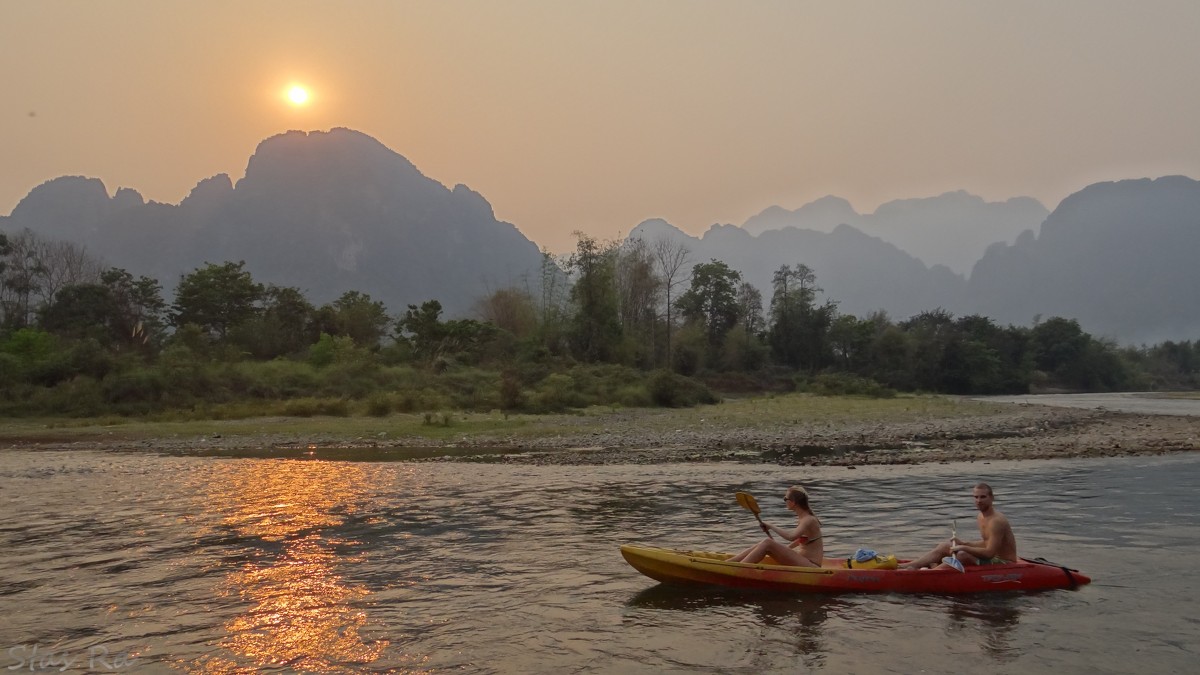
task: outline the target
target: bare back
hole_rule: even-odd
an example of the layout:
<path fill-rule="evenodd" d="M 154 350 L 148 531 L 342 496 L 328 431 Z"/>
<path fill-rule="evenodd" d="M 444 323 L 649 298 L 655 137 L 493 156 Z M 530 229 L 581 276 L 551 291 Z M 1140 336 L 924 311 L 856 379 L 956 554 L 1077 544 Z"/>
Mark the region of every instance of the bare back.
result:
<path fill-rule="evenodd" d="M 1015 538 L 1012 528 L 1006 516 L 1000 512 L 993 509 L 989 514 L 980 513 L 977 517 L 981 534 L 983 538 L 982 547 L 992 551 L 991 558 L 999 558 L 1013 563 L 1019 559 Z"/>

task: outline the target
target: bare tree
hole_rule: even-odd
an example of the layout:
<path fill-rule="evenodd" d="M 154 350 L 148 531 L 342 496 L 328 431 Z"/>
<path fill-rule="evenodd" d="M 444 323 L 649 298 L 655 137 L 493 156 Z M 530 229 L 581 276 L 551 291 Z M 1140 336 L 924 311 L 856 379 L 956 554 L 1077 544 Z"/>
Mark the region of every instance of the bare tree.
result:
<path fill-rule="evenodd" d="M 681 275 L 690 257 L 690 251 L 682 241 L 674 240 L 667 236 L 662 236 L 653 242 L 652 249 L 655 259 L 658 263 L 662 278 L 662 287 L 665 295 L 666 341 L 666 360 L 668 369 L 672 369 L 672 341 L 671 334 L 673 325 L 672 302 L 674 289 L 688 280 L 685 270 Z"/>
<path fill-rule="evenodd" d="M 748 282 L 742 281 L 737 290 L 737 299 L 739 319 L 743 326 L 748 339 L 763 329 L 763 304 L 761 292 Z"/>
<path fill-rule="evenodd" d="M 656 270 L 655 258 L 649 246 L 640 238 L 626 239 L 617 251 L 616 270 L 616 282 L 618 297 L 618 311 L 625 335 L 629 337 L 638 365 L 652 368 L 658 361 L 656 338 L 657 311 L 662 280 Z"/>
<path fill-rule="evenodd" d="M 104 267 L 101 261 L 88 253 L 85 247 L 66 241 L 47 240 L 35 237 L 33 245 L 36 257 L 40 260 L 40 268 L 42 272 L 42 281 L 40 289 L 40 296 L 43 304 L 49 304 L 63 286 L 99 282 Z"/>
<path fill-rule="evenodd" d="M 658 295 L 663 280 L 656 274 L 654 257 L 648 245 L 642 239 L 632 239 L 625 241 L 618 252 L 616 281 L 618 288 L 620 318 L 626 329 L 643 330 L 648 324 L 652 327 Z"/>
<path fill-rule="evenodd" d="M 524 338 L 532 334 L 537 328 L 537 312 L 532 298 L 525 292 L 518 288 L 501 288 L 476 302 L 475 311 L 481 319 L 509 332 L 518 338 Z"/>
<path fill-rule="evenodd" d="M 15 235 L 6 237 L 0 244 L 0 307 L 3 320 L 8 326 L 30 326 L 37 311 L 51 303 L 56 293 L 67 285 L 99 282 L 103 267 L 100 261 L 87 253 L 85 248 L 70 242 L 45 239 L 27 228 Z"/>
<path fill-rule="evenodd" d="M 21 328 L 31 324 L 36 308 L 32 301 L 35 294 L 40 294 L 44 271 L 37 256 L 36 247 L 37 236 L 31 230 L 25 229 L 16 235 L 8 237 L 4 249 L 4 257 L 0 279 L 0 306 L 3 310 L 3 321 L 8 327 Z"/>

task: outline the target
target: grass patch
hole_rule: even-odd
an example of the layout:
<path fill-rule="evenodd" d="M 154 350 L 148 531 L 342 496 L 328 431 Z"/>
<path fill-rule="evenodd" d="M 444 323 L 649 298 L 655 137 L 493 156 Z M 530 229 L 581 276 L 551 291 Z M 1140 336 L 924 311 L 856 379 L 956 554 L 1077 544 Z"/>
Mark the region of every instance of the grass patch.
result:
<path fill-rule="evenodd" d="M 307 441 L 415 439 L 438 443 L 482 439 L 519 445 L 522 439 L 603 431 L 614 416 L 636 416 L 636 423 L 641 430 L 668 432 L 679 428 L 756 429 L 803 424 L 835 426 L 866 422 L 893 423 L 940 418 L 986 416 L 1007 409 L 1002 405 L 932 396 L 902 395 L 885 399 L 791 394 L 730 399 L 719 404 L 673 409 L 594 406 L 570 413 L 548 414 L 507 414 L 500 412 L 439 411 L 428 424 L 423 413 L 391 413 L 384 416 L 344 416 L 341 410 L 313 411 L 313 415 L 287 416 L 278 414 L 278 404 L 263 403 L 263 409 L 275 412 L 258 416 L 244 415 L 251 412 L 246 405 L 231 406 L 229 411 L 205 409 L 203 415 L 229 414 L 225 419 L 131 418 L 108 416 L 89 418 L 25 418 L 4 420 L 0 427 L 0 442 L 9 445 L 36 442 L 113 442 L 200 438 L 219 435 L 227 439 L 245 439 L 246 444 Z M 448 425 L 440 423 L 444 414 L 452 420 Z"/>

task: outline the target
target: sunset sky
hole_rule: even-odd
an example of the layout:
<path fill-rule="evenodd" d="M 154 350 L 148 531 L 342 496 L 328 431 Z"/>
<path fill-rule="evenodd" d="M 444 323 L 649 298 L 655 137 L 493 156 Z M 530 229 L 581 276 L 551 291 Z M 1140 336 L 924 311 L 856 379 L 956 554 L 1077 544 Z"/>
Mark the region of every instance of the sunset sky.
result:
<path fill-rule="evenodd" d="M 708 2 L 695 0 L 307 2 L 5 1 L 0 4 L 0 214 L 6 215 L 32 187 L 63 174 L 100 177 L 108 188 L 131 187 L 153 200 L 177 204 L 199 180 L 224 171 L 238 180 L 259 141 L 286 130 L 348 127 L 370 134 L 446 186 L 466 183 L 535 242 L 559 252 L 572 246 L 574 229 L 605 239 L 621 236 L 646 218 L 661 217 L 696 235 L 715 222 L 739 224 L 771 204 L 793 209 L 829 193 L 845 197 L 861 212 L 871 212 L 883 201 L 963 189 L 991 200 L 1030 195 L 1053 209 L 1063 197 L 1095 181 L 1177 174 L 1200 178 L 1200 3 L 1193 0 L 971 0 Z"/>

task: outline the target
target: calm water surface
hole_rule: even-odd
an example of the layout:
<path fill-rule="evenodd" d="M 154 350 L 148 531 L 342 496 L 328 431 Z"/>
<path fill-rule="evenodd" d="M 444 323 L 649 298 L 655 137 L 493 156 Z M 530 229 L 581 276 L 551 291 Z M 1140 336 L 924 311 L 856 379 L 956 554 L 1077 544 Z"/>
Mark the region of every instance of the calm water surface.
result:
<path fill-rule="evenodd" d="M 998 673 L 1195 672 L 1200 644 L 1196 561 L 1200 559 L 1200 457 L 956 464 L 913 467 L 789 468 L 724 464 L 599 467 L 520 467 L 495 464 L 307 461 L 9 450 L 0 455 L 0 666 L 16 672 L 109 665 L 135 671 L 256 672 L 675 672 Z M 787 484 L 806 483 L 825 526 L 828 555 L 847 554 L 861 546 L 911 557 L 948 534 L 951 518 L 965 531 L 973 520 L 970 485 L 984 479 L 998 488 L 997 505 L 1013 519 L 1022 553 L 1067 563 L 1092 575 L 1097 583 L 1077 591 L 962 597 L 881 595 L 789 596 L 680 591 L 658 585 L 624 564 L 617 547 L 625 542 L 730 550 L 750 544 L 760 535 L 751 516 L 734 503 L 735 490 L 752 490 L 770 521 L 787 523 L 781 497 Z"/>

